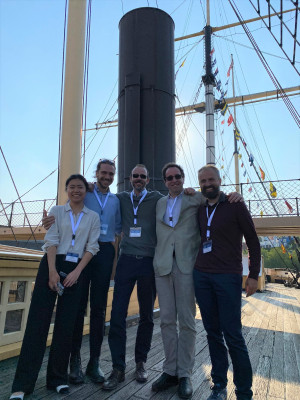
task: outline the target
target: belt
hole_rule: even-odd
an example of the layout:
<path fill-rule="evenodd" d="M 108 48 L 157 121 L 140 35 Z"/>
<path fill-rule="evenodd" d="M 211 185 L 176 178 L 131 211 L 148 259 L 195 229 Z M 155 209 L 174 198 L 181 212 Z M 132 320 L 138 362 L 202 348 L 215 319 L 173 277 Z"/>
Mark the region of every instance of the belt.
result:
<path fill-rule="evenodd" d="M 98 241 L 99 245 L 102 246 L 108 245 L 112 245 L 112 242 L 106 242 Z"/>
<path fill-rule="evenodd" d="M 136 255 L 128 254 L 126 253 L 125 255 L 125 253 L 122 255 L 130 257 L 137 259 L 142 259 L 147 257 L 151 257 L 149 256 L 144 256 Z"/>

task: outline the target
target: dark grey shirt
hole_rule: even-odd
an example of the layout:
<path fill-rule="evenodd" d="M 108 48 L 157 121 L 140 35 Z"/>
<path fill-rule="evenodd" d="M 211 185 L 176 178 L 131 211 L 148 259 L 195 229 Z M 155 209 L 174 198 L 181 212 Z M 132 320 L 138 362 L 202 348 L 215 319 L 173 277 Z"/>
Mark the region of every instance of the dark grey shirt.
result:
<path fill-rule="evenodd" d="M 154 191 L 149 191 L 140 205 L 139 205 L 137 213 L 137 226 L 141 228 L 141 237 L 129 237 L 130 227 L 134 227 L 134 216 L 133 207 L 130 196 L 130 192 L 123 192 L 116 194 L 119 199 L 121 208 L 122 226 L 123 237 L 120 246 L 121 254 L 127 254 L 154 257 L 154 253 L 156 244 L 156 203 L 163 196 L 160 192 Z M 134 205 L 136 208 L 141 197 L 133 196 Z"/>

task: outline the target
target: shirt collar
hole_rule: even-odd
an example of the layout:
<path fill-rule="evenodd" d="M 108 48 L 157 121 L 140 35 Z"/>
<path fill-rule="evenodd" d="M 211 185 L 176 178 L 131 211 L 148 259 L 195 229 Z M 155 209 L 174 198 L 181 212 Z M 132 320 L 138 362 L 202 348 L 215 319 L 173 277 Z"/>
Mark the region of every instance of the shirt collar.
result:
<path fill-rule="evenodd" d="M 95 182 L 94 184 L 94 188 L 96 189 L 97 193 L 99 193 L 103 195 L 105 195 L 109 193 L 110 192 L 110 188 L 108 188 L 107 192 L 103 193 L 103 191 L 102 193 Z"/>
<path fill-rule="evenodd" d="M 179 198 L 183 196 L 184 190 L 179 194 L 179 195 L 174 198 L 173 196 L 172 198 L 168 192 L 167 198 L 168 196 L 168 200 L 176 200 L 174 199 Z"/>
<path fill-rule="evenodd" d="M 224 202 L 228 199 L 226 199 L 226 194 L 225 196 L 224 192 L 220 192 L 220 196 L 218 202 L 212 205 L 209 205 L 208 203 L 209 199 L 206 199 L 206 205 L 211 207 L 215 207 L 216 205 L 216 204 Z"/>
<path fill-rule="evenodd" d="M 138 198 L 142 197 L 146 192 L 147 194 L 147 189 L 146 188 L 137 196 L 136 197 L 134 190 L 133 191 L 133 196 L 137 198 Z"/>
<path fill-rule="evenodd" d="M 72 209 L 71 209 L 69 201 L 64 205 L 65 211 L 66 212 L 72 211 Z M 88 213 L 89 209 L 84 205 L 83 210 L 82 208 L 82 212 L 87 213 Z"/>

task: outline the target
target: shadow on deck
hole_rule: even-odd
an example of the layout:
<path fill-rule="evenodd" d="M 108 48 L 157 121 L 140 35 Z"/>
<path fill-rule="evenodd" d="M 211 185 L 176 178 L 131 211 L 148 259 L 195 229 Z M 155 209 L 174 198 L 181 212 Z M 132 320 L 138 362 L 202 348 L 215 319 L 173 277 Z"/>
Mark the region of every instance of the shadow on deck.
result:
<path fill-rule="evenodd" d="M 293 288 L 287 288 L 279 284 L 268 284 L 265 292 L 256 294 L 250 298 L 243 297 L 242 318 L 244 336 L 248 347 L 254 374 L 253 388 L 255 400 L 263 399 L 268 400 L 299 400 L 300 385 L 300 290 Z M 159 324 L 159 317 L 155 321 L 152 347 L 148 356 L 147 366 L 149 374 L 149 378 L 147 384 L 139 384 L 134 379 L 134 349 L 137 326 L 131 326 L 127 332 L 127 361 L 126 378 L 115 391 L 105 392 L 101 390 L 101 385 L 94 384 L 87 379 L 85 384 L 78 386 L 71 385 L 71 393 L 65 396 L 56 394 L 46 389 L 45 384 L 45 379 L 47 360 L 49 350 L 47 349 L 34 393 L 25 399 L 67 399 L 78 400 L 91 399 L 127 400 L 150 399 L 157 400 L 178 399 L 176 392 L 176 387 L 162 393 L 155 393 L 151 391 L 151 383 L 161 374 L 164 357 Z M 194 390 L 193 400 L 204 400 L 210 395 L 210 362 L 206 337 L 201 318 L 197 313 L 197 332 L 195 365 L 192 379 Z M 0 399 L 8 399 L 18 357 L 0 362 L 0 384 L 1 388 Z M 101 367 L 105 374 L 109 374 L 111 369 L 111 359 L 106 336 L 102 348 Z M 88 335 L 84 339 L 81 353 L 83 366 L 87 364 L 89 356 Z M 235 399 L 234 388 L 232 380 L 232 366 L 230 366 L 228 377 L 228 399 Z"/>

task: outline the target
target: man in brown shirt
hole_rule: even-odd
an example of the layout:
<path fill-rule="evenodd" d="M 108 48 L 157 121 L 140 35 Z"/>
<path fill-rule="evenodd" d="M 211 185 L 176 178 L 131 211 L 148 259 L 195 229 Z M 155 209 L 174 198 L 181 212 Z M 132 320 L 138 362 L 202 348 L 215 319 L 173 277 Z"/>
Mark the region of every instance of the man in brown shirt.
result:
<path fill-rule="evenodd" d="M 199 170 L 198 177 L 202 193 L 207 199 L 206 204 L 199 207 L 198 216 L 201 238 L 201 242 L 194 270 L 195 295 L 200 309 L 204 326 L 206 330 L 212 366 L 211 375 L 213 383 L 212 393 L 207 400 L 227 400 L 227 390 L 228 352 L 224 342 L 224 338 L 233 364 L 233 380 L 236 387 L 236 394 L 237 400 L 252 400 L 252 370 L 246 345 L 242 335 L 241 316 L 242 266 L 242 239 L 244 235 L 249 251 L 249 273 L 246 283 L 246 292 L 248 297 L 257 291 L 257 283 L 260 266 L 260 246 L 252 219 L 244 203 L 229 203 L 226 197 L 220 190 L 221 181 L 218 169 L 213 166 L 205 166 Z"/>

